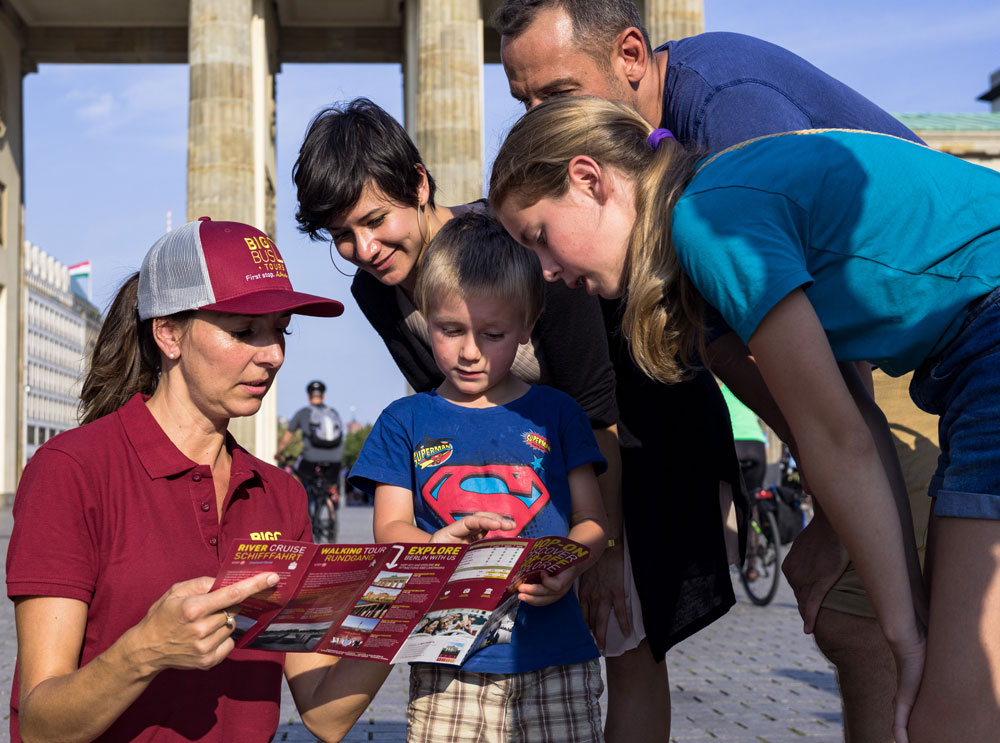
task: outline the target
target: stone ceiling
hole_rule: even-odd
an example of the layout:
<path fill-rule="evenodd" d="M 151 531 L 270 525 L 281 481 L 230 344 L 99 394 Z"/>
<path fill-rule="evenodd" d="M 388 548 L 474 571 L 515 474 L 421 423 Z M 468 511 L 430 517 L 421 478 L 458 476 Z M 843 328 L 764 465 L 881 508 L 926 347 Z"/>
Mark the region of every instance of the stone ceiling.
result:
<path fill-rule="evenodd" d="M 186 62 L 188 9 L 188 0 L 0 0 L 0 14 L 17 27 L 25 40 L 25 58 L 28 63 L 106 62 Z M 278 25 L 278 56 L 280 62 L 401 62 L 403 57 L 403 0 L 274 0 Z M 484 46 L 487 61 L 498 61 L 499 38 L 485 23 Z M 483 15 L 486 20 L 501 0 L 481 0 Z M 432 4 L 441 0 L 423 0 Z"/>

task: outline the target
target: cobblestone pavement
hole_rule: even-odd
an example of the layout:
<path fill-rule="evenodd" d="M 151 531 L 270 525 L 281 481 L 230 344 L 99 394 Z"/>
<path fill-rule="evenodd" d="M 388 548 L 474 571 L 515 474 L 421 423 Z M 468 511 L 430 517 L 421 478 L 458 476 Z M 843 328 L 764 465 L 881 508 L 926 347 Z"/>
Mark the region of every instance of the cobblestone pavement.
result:
<path fill-rule="evenodd" d="M 673 720 L 671 742 L 707 741 L 766 743 L 836 743 L 843 740 L 840 707 L 833 670 L 816 649 L 812 639 L 803 634 L 790 589 L 784 584 L 772 605 L 762 608 L 751 605 L 737 586 L 738 604 L 722 619 L 668 652 Z M 405 713 L 407 698 L 407 666 L 397 666 L 369 709 L 344 740 L 350 743 L 365 741 L 399 742 L 405 739 Z M 0 617 L 0 704 L 6 720 L 16 652 L 12 603 L 3 600 Z M 371 542 L 371 509 L 363 507 L 341 508 L 341 540 L 347 542 Z M 280 726 L 275 740 L 298 743 L 315 740 L 302 726 L 286 686 L 283 696 Z M 10 533 L 10 508 L 0 509 L 0 540 L 5 555 Z M 0 729 L 6 733 L 6 721 Z"/>

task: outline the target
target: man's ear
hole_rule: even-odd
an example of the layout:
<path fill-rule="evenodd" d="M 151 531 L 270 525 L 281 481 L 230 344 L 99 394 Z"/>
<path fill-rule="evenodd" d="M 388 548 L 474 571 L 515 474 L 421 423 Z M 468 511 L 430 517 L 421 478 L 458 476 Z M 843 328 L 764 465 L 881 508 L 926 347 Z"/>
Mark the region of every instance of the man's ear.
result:
<path fill-rule="evenodd" d="M 615 43 L 615 57 L 614 61 L 631 87 L 635 88 L 645 75 L 649 64 L 650 58 L 646 43 L 640 30 L 634 27 L 629 27 L 621 32 L 618 36 Z"/>
<path fill-rule="evenodd" d="M 577 189 L 600 203 L 604 202 L 607 197 L 609 184 L 607 180 L 608 175 L 594 159 L 585 155 L 579 155 L 572 158 L 568 165 L 568 176 L 571 189 Z"/>

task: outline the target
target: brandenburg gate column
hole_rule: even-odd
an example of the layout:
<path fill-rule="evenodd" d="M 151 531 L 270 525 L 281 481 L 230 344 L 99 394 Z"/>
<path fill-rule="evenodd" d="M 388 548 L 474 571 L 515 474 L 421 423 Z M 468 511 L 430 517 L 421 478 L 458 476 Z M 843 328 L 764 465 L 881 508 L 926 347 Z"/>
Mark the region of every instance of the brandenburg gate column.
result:
<path fill-rule="evenodd" d="M 408 0 L 404 5 L 405 60 L 404 75 L 405 124 L 438 184 L 439 200 L 446 204 L 464 203 L 481 197 L 483 190 L 482 142 L 483 138 L 483 25 L 479 0 Z"/>
<path fill-rule="evenodd" d="M 699 34 L 704 31 L 704 7 L 703 0 L 645 0 L 645 24 L 654 48 L 668 41 Z"/>
<path fill-rule="evenodd" d="M 253 97 L 251 67 L 251 27 L 252 0 L 190 0 L 189 43 L 189 71 L 190 75 L 188 145 L 187 221 L 206 215 L 218 220 L 252 222 L 254 216 L 253 201 Z"/>
<path fill-rule="evenodd" d="M 252 224 L 273 237 L 275 233 L 275 126 L 274 75 L 277 70 L 275 22 L 272 3 L 267 0 L 190 0 L 188 54 L 190 75 L 188 145 L 187 221 L 203 216 Z M 238 441 L 261 459 L 272 460 L 276 444 L 276 390 L 272 389 L 255 417 L 234 419 L 229 427 Z"/>

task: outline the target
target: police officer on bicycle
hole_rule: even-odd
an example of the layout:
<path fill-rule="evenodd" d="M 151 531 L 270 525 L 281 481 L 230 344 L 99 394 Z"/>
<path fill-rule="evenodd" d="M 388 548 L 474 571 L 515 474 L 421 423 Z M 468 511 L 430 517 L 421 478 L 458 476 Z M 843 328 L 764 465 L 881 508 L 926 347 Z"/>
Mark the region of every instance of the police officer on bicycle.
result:
<path fill-rule="evenodd" d="M 288 447 L 297 431 L 303 431 L 303 449 L 296 465 L 296 473 L 306 489 L 309 499 L 309 511 L 313 521 L 314 538 L 318 541 L 332 541 L 335 519 L 336 497 L 344 445 L 344 429 L 337 411 L 324 404 L 325 384 L 315 379 L 306 386 L 310 404 L 296 412 L 278 444 L 278 461 L 284 460 L 282 453 Z"/>

